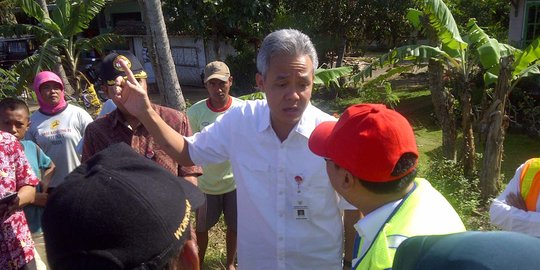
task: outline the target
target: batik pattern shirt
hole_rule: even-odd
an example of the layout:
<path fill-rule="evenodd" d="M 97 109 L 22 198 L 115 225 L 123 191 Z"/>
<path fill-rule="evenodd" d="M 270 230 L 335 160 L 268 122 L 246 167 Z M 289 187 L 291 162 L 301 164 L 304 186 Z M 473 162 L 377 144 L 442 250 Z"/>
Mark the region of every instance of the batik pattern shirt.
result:
<path fill-rule="evenodd" d="M 198 176 L 202 174 L 202 169 L 198 166 L 181 166 L 168 155 L 164 151 L 159 144 L 156 143 L 154 138 L 142 124 L 132 127 L 128 124 L 119 109 L 113 111 L 101 118 L 97 119 L 86 128 L 85 136 L 82 153 L 82 161 L 84 162 L 100 151 L 113 144 L 123 142 L 129 145 L 136 151 L 147 158 L 156 162 L 173 174 L 181 177 L 188 176 Z M 163 120 L 171 127 L 181 135 L 189 136 L 192 134 L 187 116 L 183 113 L 173 109 L 156 105 L 151 105 L 154 109 Z"/>
<path fill-rule="evenodd" d="M 0 229 L 0 269 L 19 269 L 25 265 L 34 258 L 33 250 L 34 246 L 23 210 L 19 210 L 6 217 L 0 217 L 2 221 Z M 39 181 L 33 172 L 31 167 L 25 156 L 21 146 L 15 137 L 10 134 L 0 131 L 0 196 L 2 197 L 9 192 L 16 192 L 24 186 L 29 185 L 33 186 L 37 185 Z"/>

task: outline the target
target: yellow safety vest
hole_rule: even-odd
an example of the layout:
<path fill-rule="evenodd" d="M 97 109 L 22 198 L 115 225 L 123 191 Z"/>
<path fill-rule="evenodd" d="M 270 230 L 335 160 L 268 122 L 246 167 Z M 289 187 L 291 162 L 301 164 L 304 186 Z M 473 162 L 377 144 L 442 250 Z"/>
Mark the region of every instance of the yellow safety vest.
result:
<path fill-rule="evenodd" d="M 415 186 L 403 199 L 393 212 L 379 231 L 373 242 L 364 255 L 352 269 L 363 270 L 391 269 L 395 253 L 397 248 L 401 242 L 409 237 L 420 235 L 434 235 L 447 234 L 465 231 L 465 227 L 460 218 L 453 208 L 443 196 L 431 186 L 427 180 L 420 178 L 414 180 Z M 356 259 L 359 257 L 362 249 L 363 241 L 361 240 L 359 244 L 355 246 Z"/>
<path fill-rule="evenodd" d="M 537 202 L 540 192 L 540 158 L 533 158 L 525 162 L 520 178 L 520 192 L 522 197 L 525 201 L 526 206 L 528 211 L 536 212 L 536 208 Z"/>

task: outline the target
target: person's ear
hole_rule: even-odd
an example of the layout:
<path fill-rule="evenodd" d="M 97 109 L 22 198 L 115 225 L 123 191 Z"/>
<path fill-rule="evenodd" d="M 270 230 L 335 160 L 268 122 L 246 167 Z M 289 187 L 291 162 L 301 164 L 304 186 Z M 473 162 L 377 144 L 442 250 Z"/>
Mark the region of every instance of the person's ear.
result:
<path fill-rule="evenodd" d="M 256 75 L 256 82 L 257 86 L 261 92 L 265 92 L 264 81 L 264 76 L 262 74 L 258 73 Z"/>
<path fill-rule="evenodd" d="M 180 257 L 181 259 L 182 268 L 180 269 L 187 270 L 200 270 L 199 263 L 199 261 L 198 250 L 194 240 L 187 240 L 184 244 Z"/>
<path fill-rule="evenodd" d="M 230 85 L 232 85 L 233 81 L 233 76 L 229 76 L 229 79 L 228 80 Z"/>
<path fill-rule="evenodd" d="M 342 181 L 341 186 L 343 190 L 349 190 L 353 188 L 357 180 L 351 173 L 345 170 L 344 180 Z"/>

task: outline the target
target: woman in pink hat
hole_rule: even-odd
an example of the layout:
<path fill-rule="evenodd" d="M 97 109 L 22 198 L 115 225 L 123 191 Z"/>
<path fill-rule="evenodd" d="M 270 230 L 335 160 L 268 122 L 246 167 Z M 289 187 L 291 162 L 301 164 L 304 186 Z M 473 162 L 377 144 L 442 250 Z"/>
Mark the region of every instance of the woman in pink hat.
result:
<path fill-rule="evenodd" d="M 64 97 L 64 85 L 61 79 L 54 73 L 50 71 L 42 71 L 37 74 L 34 80 L 33 88 L 37 97 L 40 108 L 31 115 L 30 120 L 31 121 L 29 129 L 26 135 L 27 139 L 31 140 L 38 144 L 47 155 L 52 159 L 56 166 L 55 173 L 49 185 L 49 190 L 54 188 L 63 182 L 65 176 L 80 164 L 80 149 L 86 126 L 92 121 L 92 117 L 82 108 L 67 103 Z"/>

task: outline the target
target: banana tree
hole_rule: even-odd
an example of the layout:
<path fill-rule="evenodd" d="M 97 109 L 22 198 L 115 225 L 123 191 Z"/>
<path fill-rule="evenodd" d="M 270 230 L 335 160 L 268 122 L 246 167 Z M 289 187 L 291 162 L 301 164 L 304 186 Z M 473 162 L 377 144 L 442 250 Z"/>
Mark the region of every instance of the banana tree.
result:
<path fill-rule="evenodd" d="M 496 85 L 492 100 L 484 111 L 484 116 L 481 122 L 482 129 L 480 133 L 486 135 L 486 145 L 484 154 L 483 165 L 480 175 L 482 196 L 485 200 L 497 193 L 502 155 L 506 116 L 504 110 L 508 95 L 520 79 L 540 72 L 536 62 L 540 57 L 540 40 L 534 42 L 523 52 L 488 36 L 477 24 L 474 20 L 470 20 L 466 27 L 465 34 L 462 39 L 456 27 L 452 27 L 451 15 L 442 1 L 433 0 L 427 1 L 422 0 L 424 11 L 410 11 L 410 17 L 420 25 L 421 16 L 429 18 L 430 25 L 436 30 L 441 46 L 437 47 L 422 45 L 404 46 L 396 49 L 380 58 L 382 63 L 391 64 L 404 60 L 413 60 L 417 62 L 437 61 L 443 64 L 444 68 L 452 75 L 453 84 L 461 104 L 462 114 L 462 125 L 465 143 L 464 164 L 465 172 L 471 175 L 474 167 L 474 157 L 475 151 L 472 124 L 472 105 L 471 100 L 472 82 L 471 78 L 478 73 L 483 75 L 485 86 Z M 512 63 L 512 57 L 517 60 Z"/>
<path fill-rule="evenodd" d="M 540 59 L 540 38 L 536 39 L 526 48 L 522 51 L 505 44 L 500 43 L 496 40 L 490 37 L 478 26 L 474 20 L 470 20 L 467 26 L 471 34 L 471 38 L 474 42 L 482 67 L 485 70 L 484 75 L 485 86 L 489 86 L 495 84 L 494 90 L 489 103 L 485 106 L 483 115 L 480 126 L 482 127 L 481 134 L 485 134 L 485 144 L 483 158 L 483 164 L 480 174 L 481 194 L 484 200 L 491 198 L 497 194 L 500 182 L 500 173 L 503 151 L 503 144 L 508 123 L 508 117 L 506 114 L 506 104 L 510 93 L 521 79 L 530 76 L 540 74 L 538 59 Z"/>
<path fill-rule="evenodd" d="M 397 48 L 380 57 L 379 65 L 392 65 L 404 60 L 413 61 L 418 64 L 422 63 L 437 62 L 450 76 L 455 93 L 439 91 L 438 99 L 434 99 L 435 110 L 448 110 L 443 113 L 449 118 L 453 116 L 453 106 L 454 100 L 459 100 L 462 114 L 462 126 L 464 142 L 463 151 L 464 173 L 469 176 L 473 174 L 475 166 L 475 144 L 473 130 L 473 117 L 471 95 L 473 89 L 472 80 L 478 71 L 476 58 L 472 56 L 468 42 L 462 38 L 451 12 L 442 0 L 417 0 L 420 10 L 409 9 L 407 17 L 415 27 L 426 29 L 425 23 L 434 34 L 439 44 L 438 46 L 418 45 L 408 45 Z M 453 136 L 454 138 L 443 138 L 443 142 L 455 141 L 455 127 L 449 132 L 444 132 L 442 136 Z M 441 121 L 443 128 L 447 128 L 446 124 L 451 122 Z M 440 83 L 440 81 L 431 80 L 435 83 Z M 438 74 L 443 74 L 441 69 Z"/>
<path fill-rule="evenodd" d="M 94 17 L 98 14 L 105 4 L 107 0 L 79 0 L 75 1 L 57 0 L 56 7 L 49 16 L 35 0 L 15 0 L 18 6 L 29 16 L 37 20 L 40 25 L 16 24 L 0 25 L 0 35 L 7 36 L 33 35 L 42 45 L 34 54 L 15 65 L 14 69 L 21 75 L 20 84 L 28 84 L 36 73 L 42 70 L 52 70 L 58 63 L 58 56 L 61 60 L 61 64 L 66 72 L 69 82 L 74 88 L 76 98 L 81 92 L 81 75 L 77 69 L 81 52 L 92 50 L 102 51 L 108 45 L 121 39 L 113 34 L 104 34 L 89 38 L 78 37 L 87 28 Z"/>

